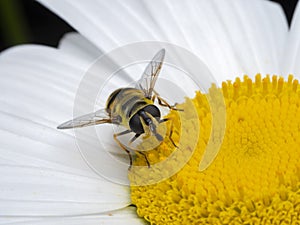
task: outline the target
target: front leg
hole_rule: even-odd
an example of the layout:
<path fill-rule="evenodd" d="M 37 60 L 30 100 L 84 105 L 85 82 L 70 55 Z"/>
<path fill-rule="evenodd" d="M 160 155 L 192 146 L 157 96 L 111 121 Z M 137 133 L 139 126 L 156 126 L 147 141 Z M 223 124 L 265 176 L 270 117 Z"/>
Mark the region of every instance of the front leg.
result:
<path fill-rule="evenodd" d="M 173 130 L 173 120 L 170 118 L 165 118 L 163 119 L 162 119 L 158 122 L 161 123 L 171 120 L 170 130 L 169 139 L 172 143 L 175 148 L 179 147 L 177 146 L 172 138 Z"/>
<path fill-rule="evenodd" d="M 117 137 L 120 136 L 133 132 L 130 130 L 126 130 L 124 131 L 123 131 L 119 133 L 117 133 L 113 135 L 114 139 L 119 146 L 128 154 L 130 162 L 129 170 L 131 169 L 132 165 L 132 157 L 130 153 L 130 151 L 131 150 L 127 149 L 127 147 L 123 145 Z"/>
<path fill-rule="evenodd" d="M 123 131 L 119 133 L 117 133 L 113 135 L 114 139 L 119 146 L 128 154 L 130 162 L 130 165 L 128 169 L 130 170 L 132 166 L 133 162 L 131 152 L 130 154 L 130 150 L 134 151 L 134 150 L 129 148 L 122 144 L 120 140 L 119 141 L 118 136 L 120 136 L 133 132 L 130 130 L 126 130 L 124 131 Z M 138 152 L 142 155 L 143 155 L 146 161 L 148 168 L 150 168 L 150 164 L 145 154 L 139 151 Z M 141 135 L 137 134 L 132 138 L 131 143 L 138 137 Z"/>
<path fill-rule="evenodd" d="M 154 102 L 156 98 L 158 100 L 158 104 L 162 106 L 167 107 L 172 110 L 181 111 L 183 111 L 183 109 L 180 109 L 176 108 L 176 102 L 173 106 L 171 105 L 164 99 L 154 90 L 153 89 L 154 94 L 151 99 Z"/>

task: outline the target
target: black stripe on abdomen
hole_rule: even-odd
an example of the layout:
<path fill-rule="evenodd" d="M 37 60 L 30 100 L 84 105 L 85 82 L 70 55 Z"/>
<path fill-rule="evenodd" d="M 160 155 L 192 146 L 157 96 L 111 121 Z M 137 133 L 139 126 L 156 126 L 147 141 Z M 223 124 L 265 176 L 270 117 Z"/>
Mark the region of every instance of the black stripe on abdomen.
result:
<path fill-rule="evenodd" d="M 142 109 L 143 107 L 144 105 L 144 107 L 148 105 L 148 103 L 142 100 L 141 101 L 137 101 L 131 108 L 127 116 L 129 118 L 131 117 L 133 113 L 137 112 L 137 109 Z"/>
<path fill-rule="evenodd" d="M 142 100 L 140 96 L 133 96 L 129 98 L 126 102 L 122 103 L 122 110 L 125 114 L 127 118 L 129 118 L 132 112 L 135 111 L 136 107 L 139 105 L 145 105 L 147 104 L 143 99 Z"/>

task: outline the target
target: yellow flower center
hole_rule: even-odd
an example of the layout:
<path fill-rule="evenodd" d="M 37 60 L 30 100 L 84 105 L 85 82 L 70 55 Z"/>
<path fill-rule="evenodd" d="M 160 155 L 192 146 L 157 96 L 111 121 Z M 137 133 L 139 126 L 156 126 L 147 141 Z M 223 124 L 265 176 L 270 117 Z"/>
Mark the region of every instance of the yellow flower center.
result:
<path fill-rule="evenodd" d="M 204 153 L 211 134 L 211 118 L 210 107 L 205 94 L 197 93 L 195 98 L 177 107 L 184 108 L 183 112 L 171 112 L 173 123 L 168 122 L 168 134 L 172 128 L 171 136 L 155 149 L 145 153 L 152 167 L 164 160 L 177 149 L 172 145 L 170 138 L 180 147 L 193 154 L 179 171 L 155 183 L 140 186 L 135 184 L 143 183 L 143 179 L 149 180 L 149 168 L 144 168 L 137 172 L 133 169 L 129 174 L 129 178 L 132 184 L 131 189 L 131 196 L 132 202 L 137 208 L 137 214 L 153 224 L 300 224 L 300 88 L 297 81 L 290 75 L 287 81 L 276 76 L 262 78 L 258 74 L 254 82 L 245 76 L 243 80 L 237 79 L 233 83 L 229 81 L 222 84 L 222 91 L 226 108 L 226 128 L 224 137 L 218 154 L 209 167 L 203 171 L 199 171 L 199 165 Z M 190 104 L 194 105 L 196 110 L 200 132 L 194 132 L 198 136 L 196 145 L 188 145 L 195 128 L 193 123 L 186 122 L 185 127 L 180 129 L 180 117 L 187 119 L 191 117 Z M 145 159 L 143 155 L 138 155 L 133 165 L 145 165 Z M 160 169 L 163 178 L 172 166 L 167 163 L 168 168 Z M 170 164 L 178 163 L 182 157 L 178 156 L 174 160 L 170 160 Z"/>

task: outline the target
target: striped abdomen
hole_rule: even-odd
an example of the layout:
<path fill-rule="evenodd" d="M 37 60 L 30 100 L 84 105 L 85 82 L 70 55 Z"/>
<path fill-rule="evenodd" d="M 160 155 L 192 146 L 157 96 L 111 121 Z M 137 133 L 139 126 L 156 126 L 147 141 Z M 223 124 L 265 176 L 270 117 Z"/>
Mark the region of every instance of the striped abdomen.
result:
<path fill-rule="evenodd" d="M 130 129 L 129 122 L 132 117 L 139 111 L 149 105 L 153 105 L 153 103 L 150 99 L 146 98 L 143 91 L 138 89 L 132 88 L 120 88 L 115 91 L 109 96 L 106 107 L 108 112 L 109 112 L 112 117 L 118 117 L 119 123 L 120 124 Z"/>

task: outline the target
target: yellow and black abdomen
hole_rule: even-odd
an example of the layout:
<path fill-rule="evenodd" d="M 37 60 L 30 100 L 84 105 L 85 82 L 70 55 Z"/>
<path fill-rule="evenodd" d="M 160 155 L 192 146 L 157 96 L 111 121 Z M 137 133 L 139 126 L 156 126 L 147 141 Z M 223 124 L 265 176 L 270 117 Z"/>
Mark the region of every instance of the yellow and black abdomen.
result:
<path fill-rule="evenodd" d="M 112 117 L 118 117 L 119 123 L 121 125 L 122 125 L 127 128 L 133 130 L 131 125 L 130 127 L 130 120 L 141 110 L 149 106 L 153 105 L 153 107 L 156 107 L 150 99 L 146 98 L 144 92 L 141 90 L 133 88 L 120 88 L 113 92 L 109 97 L 106 104 L 107 111 L 111 114 Z"/>

